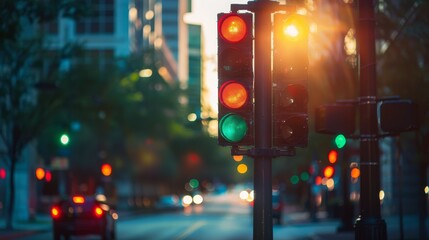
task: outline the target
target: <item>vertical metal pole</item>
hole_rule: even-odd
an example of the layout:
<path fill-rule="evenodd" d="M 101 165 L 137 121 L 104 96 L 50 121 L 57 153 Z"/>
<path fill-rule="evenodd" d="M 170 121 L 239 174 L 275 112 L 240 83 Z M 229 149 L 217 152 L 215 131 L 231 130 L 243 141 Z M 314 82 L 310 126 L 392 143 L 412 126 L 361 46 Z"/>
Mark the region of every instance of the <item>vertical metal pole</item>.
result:
<path fill-rule="evenodd" d="M 255 3 L 255 60 L 254 64 L 255 82 L 254 90 L 255 98 L 255 149 L 271 149 L 272 145 L 272 93 L 271 64 L 271 13 L 268 6 L 270 1 L 259 1 Z M 253 239 L 258 240 L 269 240 L 273 239 L 272 221 L 272 156 L 256 155 L 254 163 L 254 184 L 255 196 L 253 222 Z"/>
<path fill-rule="evenodd" d="M 374 7 L 373 0 L 359 0 L 359 17 L 358 40 L 360 63 L 360 98 L 359 102 L 360 106 L 360 157 L 361 179 L 360 210 L 360 215 L 355 224 L 355 239 L 362 239 L 366 240 L 377 239 L 387 239 L 386 230 L 386 223 L 381 217 L 379 194 L 380 188 L 380 165 L 378 140 L 378 136 L 376 87 L 375 30 Z"/>

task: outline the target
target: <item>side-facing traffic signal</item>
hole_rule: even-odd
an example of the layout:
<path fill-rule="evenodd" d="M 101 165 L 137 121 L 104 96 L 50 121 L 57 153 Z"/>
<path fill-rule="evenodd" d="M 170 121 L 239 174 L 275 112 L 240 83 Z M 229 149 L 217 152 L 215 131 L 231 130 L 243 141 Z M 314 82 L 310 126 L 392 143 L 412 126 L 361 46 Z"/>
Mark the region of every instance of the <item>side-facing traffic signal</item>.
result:
<path fill-rule="evenodd" d="M 253 44 L 253 18 L 251 13 L 220 13 L 218 17 L 218 118 L 219 123 L 218 130 L 218 141 L 221 146 L 238 146 L 253 145 Z"/>
<path fill-rule="evenodd" d="M 308 142 L 308 114 L 307 112 L 308 98 L 307 82 L 308 78 L 308 23 L 306 17 L 298 14 L 290 14 L 278 13 L 274 15 L 273 64 L 273 116 L 274 122 L 273 137 L 273 145 L 277 147 L 306 147 Z"/>

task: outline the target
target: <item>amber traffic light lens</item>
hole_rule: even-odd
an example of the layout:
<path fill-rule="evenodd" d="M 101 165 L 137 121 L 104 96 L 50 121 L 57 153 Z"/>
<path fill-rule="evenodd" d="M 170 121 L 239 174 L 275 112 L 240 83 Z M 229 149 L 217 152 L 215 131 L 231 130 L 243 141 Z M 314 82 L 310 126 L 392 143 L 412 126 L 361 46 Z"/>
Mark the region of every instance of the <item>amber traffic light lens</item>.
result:
<path fill-rule="evenodd" d="M 246 34 L 247 30 L 247 27 L 245 21 L 240 17 L 235 15 L 231 15 L 227 17 L 221 22 L 221 23 L 219 32 L 224 39 L 231 42 L 238 42 L 242 40 Z"/>
<path fill-rule="evenodd" d="M 221 86 L 220 93 L 220 97 L 222 104 L 229 108 L 233 109 L 237 109 L 243 106 L 246 102 L 248 98 L 248 94 L 246 88 L 241 84 L 237 82 L 231 81 L 227 82 Z"/>

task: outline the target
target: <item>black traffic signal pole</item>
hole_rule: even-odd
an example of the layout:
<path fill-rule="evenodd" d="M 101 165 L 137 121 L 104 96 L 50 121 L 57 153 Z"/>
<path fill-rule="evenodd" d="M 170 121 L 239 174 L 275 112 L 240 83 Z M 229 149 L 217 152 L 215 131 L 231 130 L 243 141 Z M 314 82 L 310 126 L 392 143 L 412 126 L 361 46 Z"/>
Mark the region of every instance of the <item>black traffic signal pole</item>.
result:
<path fill-rule="evenodd" d="M 272 91 L 271 64 L 271 9 L 268 8 L 270 1 L 263 1 L 254 2 L 255 24 L 255 57 L 254 66 L 255 80 L 254 84 L 255 108 L 255 113 L 254 117 L 255 123 L 255 149 L 271 149 L 272 145 Z M 253 239 L 273 239 L 272 218 L 272 156 L 255 156 L 254 167 L 254 184 L 255 196 L 253 222 Z"/>
<path fill-rule="evenodd" d="M 377 239 L 387 239 L 386 227 L 386 223 L 381 217 L 379 194 L 380 188 L 380 165 L 378 139 L 377 106 L 376 84 L 375 33 L 375 21 L 373 0 L 359 0 L 359 17 L 358 42 L 360 61 L 359 65 L 360 75 L 360 96 L 359 100 L 360 112 L 360 158 L 361 180 L 360 209 L 360 215 L 355 224 L 355 239 L 362 239 L 366 240 Z"/>

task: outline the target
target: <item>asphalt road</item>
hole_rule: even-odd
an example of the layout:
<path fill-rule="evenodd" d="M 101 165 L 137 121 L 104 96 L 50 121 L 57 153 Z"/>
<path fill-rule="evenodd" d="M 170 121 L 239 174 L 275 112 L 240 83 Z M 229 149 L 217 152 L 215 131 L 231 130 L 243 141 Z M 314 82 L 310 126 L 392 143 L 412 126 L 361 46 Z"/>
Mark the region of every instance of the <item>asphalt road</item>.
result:
<path fill-rule="evenodd" d="M 202 206 L 192 206 L 179 211 L 135 216 L 122 219 L 120 216 L 117 225 L 117 239 L 122 240 L 196 240 L 242 240 L 253 239 L 252 220 L 251 208 L 239 200 L 235 194 L 218 196 L 207 196 L 205 201 Z M 317 224 L 304 222 L 301 224 L 295 224 L 291 225 L 287 224 L 273 227 L 274 240 L 299 239 L 313 239 L 316 234 L 335 232 L 338 222 L 320 222 Z M 47 240 L 52 239 L 52 231 L 44 232 L 24 237 L 17 239 L 24 240 Z M 100 238 L 97 236 L 84 236 L 80 237 L 73 237 L 72 240 L 94 240 Z"/>

